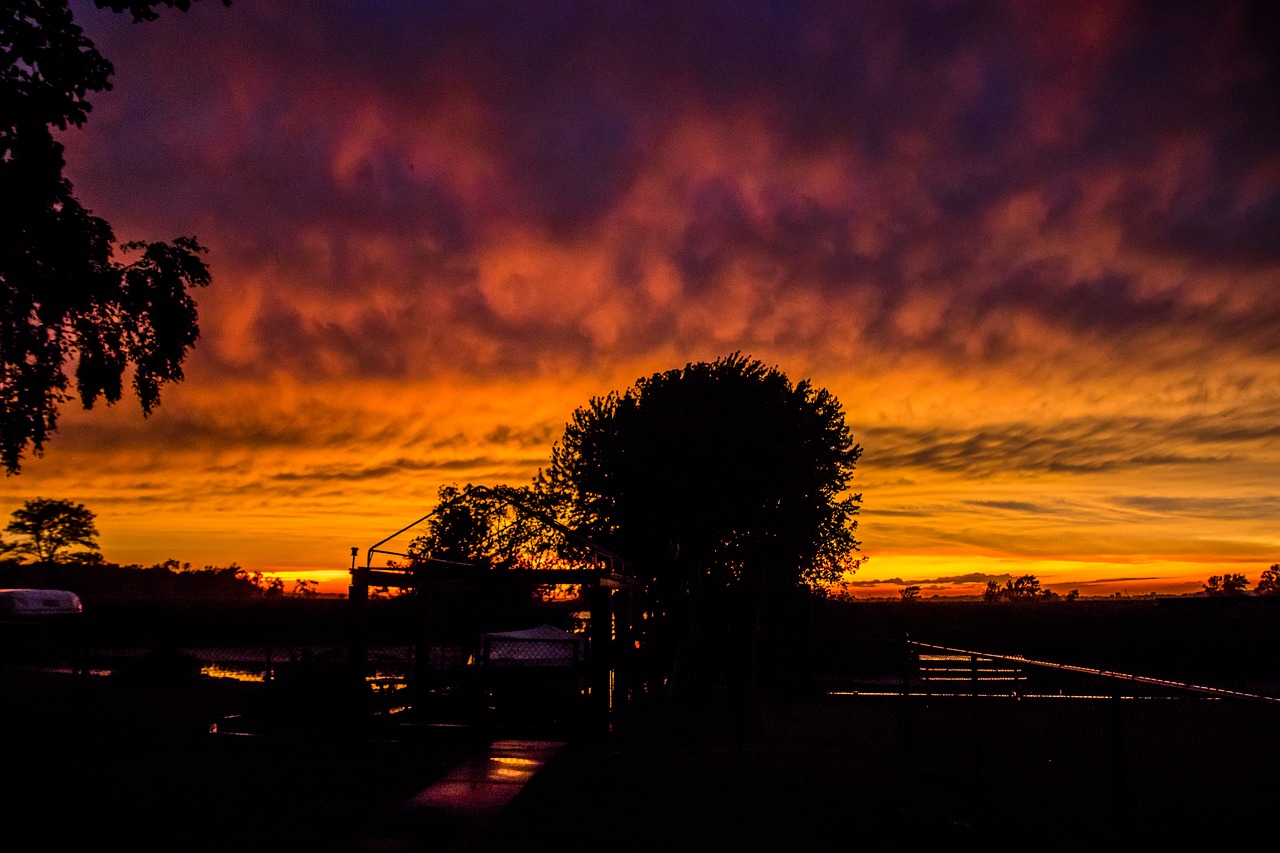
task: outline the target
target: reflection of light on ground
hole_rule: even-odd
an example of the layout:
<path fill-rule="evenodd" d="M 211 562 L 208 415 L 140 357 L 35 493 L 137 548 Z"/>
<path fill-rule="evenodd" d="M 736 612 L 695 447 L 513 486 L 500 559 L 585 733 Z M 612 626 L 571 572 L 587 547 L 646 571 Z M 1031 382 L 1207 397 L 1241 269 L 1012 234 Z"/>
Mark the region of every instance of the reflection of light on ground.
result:
<path fill-rule="evenodd" d="M 239 681 L 260 683 L 268 680 L 266 671 L 259 668 L 248 668 L 222 662 L 212 662 L 201 667 L 201 674 L 210 677 L 227 679 Z M 406 689 L 408 685 L 403 675 L 394 675 L 383 672 L 378 672 L 366 677 L 366 681 L 375 692 L 386 693 L 395 693 Z M 110 674 L 106 670 L 92 674 Z"/>
<path fill-rule="evenodd" d="M 365 680 L 375 692 L 396 692 L 407 688 L 408 685 L 403 676 L 397 675 L 389 675 L 385 673 L 376 673 L 373 675 L 367 676 Z"/>
<path fill-rule="evenodd" d="M 521 782 L 526 781 L 533 776 L 534 769 L 523 769 L 507 767 L 490 768 L 489 780 L 494 781 Z"/>
<path fill-rule="evenodd" d="M 68 666 L 52 666 L 48 667 L 37 667 L 23 668 L 29 671 L 40 672 L 52 674 L 67 675 L 84 675 L 96 677 L 104 677 L 112 675 L 115 671 L 110 669 L 96 668 L 79 669 Z"/>
<path fill-rule="evenodd" d="M 502 740 L 491 744 L 487 753 L 463 762 L 430 787 L 416 795 L 409 803 L 410 809 L 427 809 L 458 817 L 491 814 L 509 802 L 545 763 L 564 744 L 557 742 Z"/>
<path fill-rule="evenodd" d="M 516 767 L 528 768 L 541 766 L 542 762 L 537 760 L 525 758 L 509 756 L 491 756 L 490 761 L 498 764 Z"/>
<path fill-rule="evenodd" d="M 217 663 L 212 663 L 201 667 L 201 674 L 209 677 L 256 683 L 263 683 L 267 678 L 263 671 L 233 667 Z"/>

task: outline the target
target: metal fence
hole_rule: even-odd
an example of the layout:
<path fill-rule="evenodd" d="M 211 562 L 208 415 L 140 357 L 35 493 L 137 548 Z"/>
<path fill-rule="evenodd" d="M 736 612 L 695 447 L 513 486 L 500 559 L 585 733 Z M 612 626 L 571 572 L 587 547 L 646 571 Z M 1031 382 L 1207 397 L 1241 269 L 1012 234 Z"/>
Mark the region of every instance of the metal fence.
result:
<path fill-rule="evenodd" d="M 992 651 L 903 639 L 850 642 L 845 663 L 831 656 L 832 670 L 826 674 L 826 693 L 832 697 L 868 697 L 867 708 L 880 708 L 878 719 L 893 720 L 889 734 L 902 768 L 914 768 L 921 780 L 920 810 L 946 812 L 950 821 L 983 823 L 989 831 L 1000 825 L 999 810 L 1009 803 L 1032 804 L 1033 798 L 1070 804 L 1069 808 L 1101 820 L 1102 834 L 1090 841 L 1114 848 L 1185 843 L 1179 832 L 1204 831 L 1216 809 L 1225 815 L 1274 783 L 1274 765 L 1279 753 L 1273 734 L 1280 722 L 1280 695 Z M 945 796 L 927 793 L 929 784 L 943 777 L 954 781 Z"/>
<path fill-rule="evenodd" d="M 1134 695 L 1199 696 L 1238 700 L 1280 706 L 1280 697 L 1235 689 L 1032 658 L 1020 655 L 958 648 L 907 639 L 905 645 L 908 662 L 904 670 L 903 691 L 911 691 L 913 680 L 928 693 L 931 686 L 947 685 L 954 691 L 970 695 L 980 693 L 1005 692 L 1013 696 L 1037 695 L 1028 691 L 1036 683 L 1061 685 L 1067 677 L 1103 685 L 1101 695 L 1118 696 L 1127 691 Z M 1050 677 L 1037 680 L 1030 676 L 1031 672 L 1048 673 Z M 1058 695 L 1065 695 L 1064 688 L 1058 685 Z"/>

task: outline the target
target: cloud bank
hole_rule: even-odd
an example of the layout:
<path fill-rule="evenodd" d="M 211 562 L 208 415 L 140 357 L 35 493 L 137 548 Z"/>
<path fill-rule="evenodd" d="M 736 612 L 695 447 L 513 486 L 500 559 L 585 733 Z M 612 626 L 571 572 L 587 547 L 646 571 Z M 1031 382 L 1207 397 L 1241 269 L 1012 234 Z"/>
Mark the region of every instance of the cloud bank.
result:
<path fill-rule="evenodd" d="M 866 548 L 886 555 L 972 547 L 988 554 L 1184 553 L 1204 558 L 1209 540 L 1260 558 L 1280 541 L 1255 529 L 1274 509 L 1280 400 L 1280 109 L 1276 11 L 1266 4 L 712 3 L 515 4 L 498 12 L 475 4 L 204 4 L 145 26 L 76 3 L 77 18 L 116 66 L 115 90 L 98 98 L 87 127 L 64 138 L 79 198 L 130 240 L 194 233 L 209 246 L 216 285 L 201 296 L 203 334 L 185 383 L 147 424 L 111 413 L 69 417 L 48 459 L 4 488 L 15 497 L 39 479 L 61 487 L 90 453 L 104 476 L 88 489 L 125 505 L 145 493 L 122 473 L 142 459 L 170 458 L 173 493 L 210 491 L 258 505 L 336 520 L 342 483 L 362 484 L 361 504 L 393 515 L 449 479 L 525 478 L 538 467 L 574 406 L 653 371 L 741 350 L 836 392 L 865 448 Z M 1196 538 L 1175 532 L 1190 513 L 1208 525 Z"/>

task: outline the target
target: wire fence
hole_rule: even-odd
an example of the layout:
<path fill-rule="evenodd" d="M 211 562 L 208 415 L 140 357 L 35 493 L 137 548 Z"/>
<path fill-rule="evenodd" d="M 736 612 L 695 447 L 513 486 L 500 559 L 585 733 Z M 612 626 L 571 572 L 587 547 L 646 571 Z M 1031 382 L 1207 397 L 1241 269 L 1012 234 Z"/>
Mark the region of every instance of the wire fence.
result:
<path fill-rule="evenodd" d="M 905 642 L 909 662 L 904 679 L 904 690 L 909 689 L 913 672 L 917 681 L 925 685 L 943 683 L 968 686 L 968 693 L 979 692 L 981 687 L 996 684 L 1006 687 L 1011 695 L 1026 695 L 1030 679 L 1027 673 L 1034 671 L 1085 677 L 1109 686 L 1108 694 L 1115 695 L 1125 688 L 1148 696 L 1163 693 L 1171 696 L 1190 695 L 1255 702 L 1280 706 L 1280 697 L 1260 693 L 1106 669 L 1045 660 L 1018 655 L 974 650 L 909 640 Z"/>
<path fill-rule="evenodd" d="M 1212 684 L 1208 678 L 1187 678 L 1129 671 L 1103 666 L 1093 666 L 1013 653 L 921 641 L 909 638 L 891 639 L 848 640 L 836 653 L 828 653 L 815 677 L 831 694 L 872 696 L 909 694 L 936 698 L 974 695 L 1025 699 L 1044 698 L 1110 698 L 1118 694 L 1148 698 L 1193 698 L 1235 700 L 1270 706 L 1280 705 L 1280 684 L 1262 674 L 1255 679 L 1237 677 Z"/>

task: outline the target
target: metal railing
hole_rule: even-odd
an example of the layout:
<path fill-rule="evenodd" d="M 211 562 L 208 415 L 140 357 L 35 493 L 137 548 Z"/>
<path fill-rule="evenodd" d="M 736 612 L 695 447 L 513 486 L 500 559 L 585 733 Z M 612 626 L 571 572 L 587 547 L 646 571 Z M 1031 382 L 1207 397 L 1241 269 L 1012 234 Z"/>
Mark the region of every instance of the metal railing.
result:
<path fill-rule="evenodd" d="M 995 682 L 1014 686 L 1027 682 L 1025 669 L 1034 668 L 1110 680 L 1119 685 L 1125 684 L 1168 691 L 1280 705 L 1280 698 L 1251 692 L 1098 668 L 1055 662 L 1018 655 L 973 650 L 928 643 L 907 639 L 906 644 L 909 657 L 915 661 L 914 669 L 925 683 L 944 681 L 955 683 L 968 681 L 975 690 L 978 684 Z"/>

